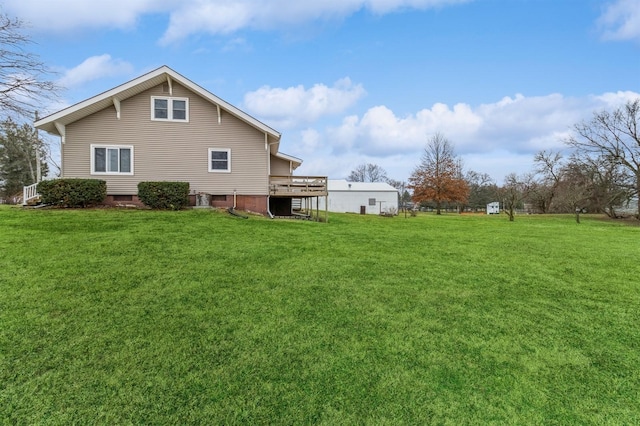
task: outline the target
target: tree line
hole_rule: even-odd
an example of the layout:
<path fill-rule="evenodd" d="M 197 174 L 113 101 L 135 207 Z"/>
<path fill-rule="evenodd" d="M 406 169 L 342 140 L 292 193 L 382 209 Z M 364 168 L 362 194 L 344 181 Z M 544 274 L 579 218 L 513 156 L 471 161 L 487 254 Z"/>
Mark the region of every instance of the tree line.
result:
<path fill-rule="evenodd" d="M 408 179 L 408 183 L 388 179 L 385 170 L 374 164 L 363 164 L 351 172 L 349 181 L 385 181 L 400 190 L 401 204 L 410 196 L 407 190 L 412 191 L 411 200 L 418 206 L 432 208 L 440 215 L 443 209 L 454 209 L 460 212 L 484 210 L 489 203 L 497 201 L 501 203 L 502 209 L 513 222 L 517 209 L 526 209 L 534 213 L 575 213 L 578 223 L 582 212 L 603 213 L 613 218 L 625 215 L 632 211 L 637 217 L 640 210 L 640 99 L 635 99 L 616 109 L 594 112 L 592 119 L 574 125 L 570 136 L 564 140 L 566 152 L 542 150 L 533 157 L 533 170 L 521 174 L 509 173 L 500 187 L 488 174 L 471 170 L 464 172 L 461 158 L 455 154 L 454 145 L 443 134 L 437 133 L 428 139 L 420 160 Z"/>

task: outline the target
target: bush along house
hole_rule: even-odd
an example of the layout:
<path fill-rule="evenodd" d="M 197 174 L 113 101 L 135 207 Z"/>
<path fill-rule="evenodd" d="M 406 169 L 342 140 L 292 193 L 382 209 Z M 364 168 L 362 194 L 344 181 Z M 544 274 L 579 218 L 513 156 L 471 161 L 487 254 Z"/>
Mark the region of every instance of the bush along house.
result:
<path fill-rule="evenodd" d="M 137 183 L 151 181 L 168 181 L 189 182 L 190 205 L 234 208 L 272 216 L 291 216 L 300 214 L 295 208 L 302 205 L 318 205 L 319 197 L 327 197 L 327 178 L 322 176 L 294 176 L 294 171 L 301 165 L 302 160 L 279 151 L 280 133 L 213 94 L 166 66 L 157 69 L 114 88 L 36 121 L 35 127 L 61 138 L 61 178 L 103 179 L 107 185 L 106 204 L 139 204 Z"/>

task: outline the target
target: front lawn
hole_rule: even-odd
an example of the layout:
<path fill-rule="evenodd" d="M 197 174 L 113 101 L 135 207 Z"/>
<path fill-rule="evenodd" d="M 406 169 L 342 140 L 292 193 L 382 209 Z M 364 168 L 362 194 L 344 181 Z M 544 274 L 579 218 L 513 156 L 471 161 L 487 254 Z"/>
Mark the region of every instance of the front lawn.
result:
<path fill-rule="evenodd" d="M 518 216 L 512 224 L 504 216 L 424 215 L 409 219 L 332 214 L 329 223 L 269 220 L 255 216 L 245 221 L 217 211 L 31 210 L 0 206 L 0 422 L 10 424 L 426 424 L 504 423 L 521 424 L 639 424 L 640 415 L 640 228 L 585 215 L 579 226 L 572 216 Z"/>

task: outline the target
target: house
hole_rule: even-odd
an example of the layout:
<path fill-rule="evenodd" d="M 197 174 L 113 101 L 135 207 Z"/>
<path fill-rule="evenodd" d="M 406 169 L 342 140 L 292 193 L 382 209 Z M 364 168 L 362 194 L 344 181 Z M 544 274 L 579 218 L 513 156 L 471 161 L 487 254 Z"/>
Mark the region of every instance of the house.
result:
<path fill-rule="evenodd" d="M 398 190 L 387 183 L 379 182 L 349 182 L 345 180 L 328 180 L 328 211 L 332 212 L 370 214 L 378 214 L 389 213 L 396 214 L 398 210 Z M 320 199 L 319 209 L 327 208 L 324 203 L 325 199 Z"/>
<path fill-rule="evenodd" d="M 189 181 L 191 202 L 219 207 L 231 207 L 266 214 L 276 211 L 281 215 L 291 214 L 294 200 L 327 195 L 326 177 L 293 176 L 293 172 L 301 165 L 302 160 L 279 151 L 280 133 L 234 106 L 228 103 L 166 66 L 162 67 L 37 121 L 35 127 L 61 138 L 61 178 L 93 178 L 105 180 L 107 184 L 107 203 L 138 203 L 137 186 L 140 181 Z"/>

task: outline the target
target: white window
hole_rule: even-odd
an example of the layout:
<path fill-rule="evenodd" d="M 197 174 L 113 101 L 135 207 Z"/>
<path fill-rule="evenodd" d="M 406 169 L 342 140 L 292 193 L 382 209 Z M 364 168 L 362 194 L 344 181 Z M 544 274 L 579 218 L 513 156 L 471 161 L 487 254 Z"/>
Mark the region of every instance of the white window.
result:
<path fill-rule="evenodd" d="M 151 119 L 159 121 L 171 121 L 188 122 L 189 120 L 188 107 L 188 98 L 158 97 L 151 97 Z"/>
<path fill-rule="evenodd" d="M 122 175 L 133 175 L 133 146 L 101 145 L 91 145 L 91 174 Z"/>
<path fill-rule="evenodd" d="M 209 172 L 231 172 L 231 149 L 226 149 L 210 148 L 208 151 L 208 168 Z"/>
<path fill-rule="evenodd" d="M 368 201 L 369 206 L 375 206 L 376 204 L 376 199 L 374 198 L 369 198 Z"/>

